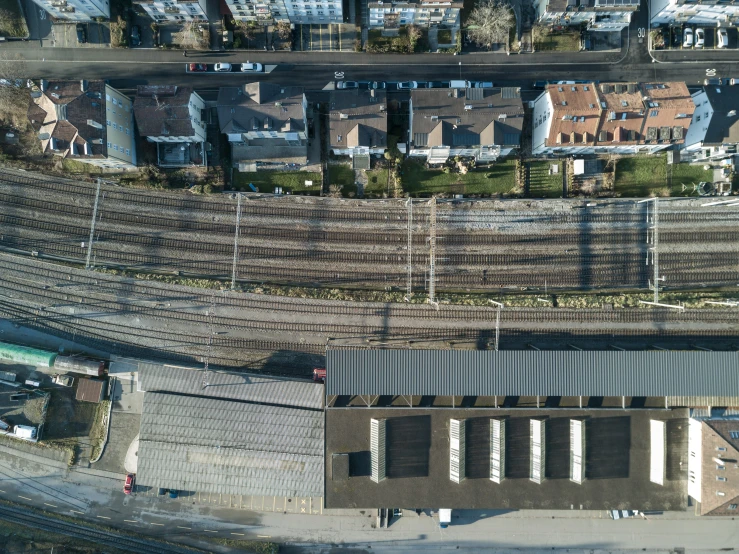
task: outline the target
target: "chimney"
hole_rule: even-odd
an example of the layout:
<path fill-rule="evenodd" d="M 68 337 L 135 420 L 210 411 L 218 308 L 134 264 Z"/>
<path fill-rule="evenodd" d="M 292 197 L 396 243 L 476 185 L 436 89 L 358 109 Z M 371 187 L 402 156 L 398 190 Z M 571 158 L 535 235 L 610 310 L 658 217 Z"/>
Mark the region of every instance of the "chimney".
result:
<path fill-rule="evenodd" d="M 370 89 L 370 95 L 373 99 L 376 95 L 376 93 L 375 89 Z"/>
<path fill-rule="evenodd" d="M 340 120 L 347 120 L 349 118 L 348 114 L 340 113 Z"/>

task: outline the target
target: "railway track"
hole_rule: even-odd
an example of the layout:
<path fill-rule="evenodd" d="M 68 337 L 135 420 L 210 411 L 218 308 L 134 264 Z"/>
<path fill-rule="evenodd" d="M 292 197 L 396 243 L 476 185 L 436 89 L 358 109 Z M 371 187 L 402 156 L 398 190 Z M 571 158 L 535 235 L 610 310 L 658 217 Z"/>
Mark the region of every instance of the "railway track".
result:
<path fill-rule="evenodd" d="M 47 514 L 38 513 L 30 510 L 0 504 L 0 518 L 6 521 L 32 528 L 65 535 L 109 547 L 142 554 L 150 554 L 154 552 L 165 554 L 190 554 L 204 552 L 196 549 L 143 538 L 138 538 L 111 531 L 106 531 L 90 527 L 79 521 L 73 523 L 51 517 Z"/>

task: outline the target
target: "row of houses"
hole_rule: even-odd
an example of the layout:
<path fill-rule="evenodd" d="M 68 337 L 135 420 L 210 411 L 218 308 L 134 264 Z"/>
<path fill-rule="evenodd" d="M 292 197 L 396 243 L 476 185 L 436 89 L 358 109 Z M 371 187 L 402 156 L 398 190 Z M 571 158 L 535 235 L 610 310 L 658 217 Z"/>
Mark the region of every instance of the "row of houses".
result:
<path fill-rule="evenodd" d="M 206 164 L 206 125 L 215 110 L 220 131 L 229 141 L 233 164 L 265 162 L 308 164 L 309 122 L 314 113 L 303 87 L 258 82 L 220 88 L 214 111 L 207 108 L 204 100 L 191 88 L 172 85 L 140 85 L 133 100 L 102 81 L 41 81 L 33 90 L 28 115 L 46 153 L 107 168 L 130 169 L 137 166 L 136 141 L 137 135 L 157 145 L 159 166 L 172 167 Z M 593 154 L 653 154 L 666 149 L 679 150 L 691 160 L 717 160 L 735 155 L 739 141 L 739 98 L 718 86 L 708 86 L 692 94 L 683 82 L 627 83 L 552 84 L 532 103 L 531 146 L 534 156 L 563 156 Z M 519 87 L 412 89 L 408 103 L 408 134 L 398 142 L 400 152 L 438 165 L 455 156 L 473 157 L 479 162 L 492 162 L 521 148 L 524 130 L 524 110 Z M 329 98 L 328 143 L 334 154 L 352 157 L 357 168 L 368 164 L 370 155 L 382 155 L 388 148 L 388 100 L 386 90 L 353 89 L 332 91 Z"/>

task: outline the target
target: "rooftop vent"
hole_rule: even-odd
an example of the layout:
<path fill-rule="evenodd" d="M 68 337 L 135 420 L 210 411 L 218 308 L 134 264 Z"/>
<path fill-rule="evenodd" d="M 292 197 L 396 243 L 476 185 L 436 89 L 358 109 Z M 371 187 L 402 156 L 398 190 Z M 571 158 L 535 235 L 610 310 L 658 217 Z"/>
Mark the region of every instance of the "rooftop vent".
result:
<path fill-rule="evenodd" d="M 340 113 L 340 119 L 343 120 L 347 120 L 349 118 L 348 114 L 342 113 Z"/>
<path fill-rule="evenodd" d="M 731 110 L 727 113 L 727 117 L 733 117 L 737 115 L 737 110 Z"/>
<path fill-rule="evenodd" d="M 433 115 L 429 117 L 431 118 L 429 119 L 433 120 L 437 120 L 439 119 L 438 115 Z"/>
<path fill-rule="evenodd" d="M 473 106 L 471 105 L 465 105 L 464 107 L 465 111 L 469 111 L 473 109 Z"/>

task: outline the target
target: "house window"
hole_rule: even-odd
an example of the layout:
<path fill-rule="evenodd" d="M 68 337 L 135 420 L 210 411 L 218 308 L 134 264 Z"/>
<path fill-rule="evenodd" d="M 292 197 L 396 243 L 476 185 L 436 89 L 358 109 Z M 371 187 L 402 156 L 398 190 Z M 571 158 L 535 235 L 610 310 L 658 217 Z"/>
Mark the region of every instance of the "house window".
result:
<path fill-rule="evenodd" d="M 111 121 L 110 120 L 106 120 L 107 125 L 109 126 L 111 125 Z"/>
<path fill-rule="evenodd" d="M 739 505 L 737 504 L 730 504 L 728 507 L 729 510 L 737 510 L 737 509 Z"/>
<path fill-rule="evenodd" d="M 125 129 L 126 135 L 129 135 L 130 133 L 130 129 L 128 128 Z"/>
<path fill-rule="evenodd" d="M 732 439 L 739 439 L 739 430 L 734 430 L 736 431 L 730 431 L 729 434 Z"/>
<path fill-rule="evenodd" d="M 109 142 L 107 142 L 107 148 L 110 149 L 111 147 L 111 143 Z"/>
<path fill-rule="evenodd" d="M 125 152 L 126 155 L 129 156 L 130 156 L 130 149 L 126 149 Z"/>

